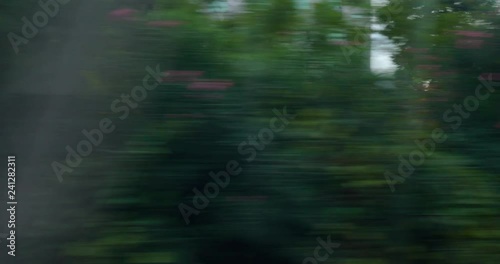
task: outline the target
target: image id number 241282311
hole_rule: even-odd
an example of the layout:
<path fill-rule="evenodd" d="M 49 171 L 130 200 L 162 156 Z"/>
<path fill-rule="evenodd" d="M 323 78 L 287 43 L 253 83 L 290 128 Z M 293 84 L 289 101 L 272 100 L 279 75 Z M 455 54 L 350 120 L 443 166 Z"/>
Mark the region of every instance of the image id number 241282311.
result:
<path fill-rule="evenodd" d="M 15 188 L 16 178 L 16 163 L 15 156 L 8 156 L 8 167 L 7 171 L 8 179 L 8 186 L 7 184 L 8 192 L 7 210 L 8 212 L 8 222 L 7 226 L 9 231 L 7 241 L 8 254 L 15 257 L 16 235 L 15 225 L 16 221 L 16 207 L 17 205 Z"/>

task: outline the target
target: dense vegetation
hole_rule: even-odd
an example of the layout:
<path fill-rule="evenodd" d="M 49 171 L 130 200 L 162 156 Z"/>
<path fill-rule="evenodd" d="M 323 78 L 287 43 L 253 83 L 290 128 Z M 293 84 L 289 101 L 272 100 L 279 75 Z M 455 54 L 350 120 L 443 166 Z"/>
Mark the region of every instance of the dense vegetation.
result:
<path fill-rule="evenodd" d="M 87 220 L 83 230 L 61 253 L 73 263 L 301 263 L 304 259 L 314 255 L 318 236 L 341 244 L 324 263 L 446 263 L 461 264 L 498 262 L 500 237 L 498 160 L 499 96 L 493 91 L 464 115 L 446 113 L 456 104 L 467 105 L 464 99 L 475 94 L 478 85 L 487 83 L 496 88 L 494 72 L 498 67 L 499 18 L 493 1 L 394 0 L 376 13 L 386 25 L 384 32 L 400 49 L 393 57 L 398 66 L 394 81 L 396 89 L 385 89 L 374 84 L 387 79 L 371 72 L 369 63 L 370 29 L 349 24 L 329 0 L 318 3 L 309 11 L 296 9 L 293 0 L 248 1 L 247 12 L 216 19 L 200 12 L 202 1 L 159 1 L 147 3 L 110 1 L 109 6 L 135 8 L 137 13 L 111 15 L 101 30 L 106 40 L 106 52 L 95 56 L 96 67 L 84 73 L 89 88 L 82 93 L 115 99 L 141 85 L 149 67 L 164 72 L 160 85 L 148 91 L 145 99 L 130 109 L 130 115 L 117 123 L 117 130 L 102 148 L 108 151 L 92 153 L 83 171 L 73 175 L 76 185 L 91 191 L 91 203 L 79 209 L 78 215 Z M 209 173 L 223 171 L 231 160 L 239 162 L 242 171 L 203 208 L 185 219 L 186 206 L 193 207 L 193 188 L 201 190 L 213 180 Z M 282 131 L 273 134 L 268 144 L 258 143 L 259 134 L 284 108 L 292 116 Z M 424 147 L 424 162 L 416 166 L 401 166 Z M 255 157 L 242 150 L 241 143 L 253 141 Z M 431 145 L 437 127 L 447 139 Z M 105 116 L 117 121 L 121 114 L 110 108 Z M 0 23 L 2 33 L 11 31 L 9 23 Z M 364 6 L 366 1 L 346 1 L 353 5 Z"/>

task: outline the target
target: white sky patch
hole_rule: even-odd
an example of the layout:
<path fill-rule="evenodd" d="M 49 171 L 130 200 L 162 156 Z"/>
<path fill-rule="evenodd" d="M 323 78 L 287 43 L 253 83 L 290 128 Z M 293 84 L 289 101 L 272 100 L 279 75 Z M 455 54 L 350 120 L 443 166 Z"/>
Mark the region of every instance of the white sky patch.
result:
<path fill-rule="evenodd" d="M 371 34 L 371 42 L 370 63 L 370 67 L 372 72 L 376 74 L 380 74 L 392 76 L 397 69 L 397 65 L 393 62 L 392 55 L 397 51 L 397 47 L 390 39 L 385 36 L 381 34 L 376 32 L 381 30 L 385 27 L 383 24 L 378 23 L 376 17 L 373 17 L 371 27 L 375 32 Z M 388 0 L 372 0 L 371 2 L 373 7 L 379 7 L 384 5 L 388 3 Z"/>
<path fill-rule="evenodd" d="M 373 6 L 381 6 L 385 5 L 390 1 L 388 0 L 371 0 L 372 7 Z"/>

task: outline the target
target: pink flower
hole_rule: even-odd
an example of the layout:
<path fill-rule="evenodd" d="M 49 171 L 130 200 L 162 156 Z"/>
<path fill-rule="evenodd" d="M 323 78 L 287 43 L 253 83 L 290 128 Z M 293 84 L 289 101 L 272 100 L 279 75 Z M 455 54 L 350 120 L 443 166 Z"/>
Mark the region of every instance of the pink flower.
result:
<path fill-rule="evenodd" d="M 441 65 L 417 65 L 417 69 L 426 70 L 437 70 L 442 67 L 441 66 Z"/>
<path fill-rule="evenodd" d="M 461 49 L 477 49 L 481 48 L 484 43 L 484 40 L 476 39 L 458 39 L 455 44 L 455 47 Z"/>
<path fill-rule="evenodd" d="M 362 43 L 350 41 L 331 41 L 330 44 L 334 45 L 343 46 L 358 45 L 362 45 Z"/>
<path fill-rule="evenodd" d="M 234 83 L 230 81 L 224 80 L 210 80 L 208 81 L 199 81 L 191 83 L 187 88 L 189 90 L 225 90 L 230 87 L 234 85 Z"/>
<path fill-rule="evenodd" d="M 223 99 L 224 97 L 224 95 L 218 94 L 200 94 L 198 95 L 184 95 L 184 97 L 191 98 L 211 99 Z"/>
<path fill-rule="evenodd" d="M 422 56 L 422 59 L 427 60 L 431 60 L 438 61 L 442 60 L 442 58 L 435 56 L 425 55 L 427 56 Z"/>
<path fill-rule="evenodd" d="M 196 79 L 204 74 L 204 72 L 200 71 L 167 71 L 163 73 L 164 77 L 163 80 L 167 82 L 188 82 L 196 80 Z"/>
<path fill-rule="evenodd" d="M 180 21 L 150 21 L 152 22 L 148 22 L 147 25 L 157 27 L 175 27 L 180 25 L 184 23 Z"/>
<path fill-rule="evenodd" d="M 140 11 L 133 9 L 125 8 L 123 9 L 118 9 L 113 11 L 108 14 L 109 17 L 116 20 L 131 20 L 135 19 L 132 17 Z"/>
<path fill-rule="evenodd" d="M 482 38 L 492 38 L 493 36 L 493 34 L 481 32 L 479 31 L 456 31 L 455 34 L 458 35 L 469 37 Z"/>
<path fill-rule="evenodd" d="M 457 74 L 457 72 L 453 71 L 443 71 L 439 72 L 434 72 L 434 75 L 437 76 L 452 76 Z"/>
<path fill-rule="evenodd" d="M 429 51 L 429 49 L 427 48 L 416 48 L 408 47 L 404 49 L 407 51 L 413 53 L 424 53 Z"/>
<path fill-rule="evenodd" d="M 491 78 L 491 80 L 496 81 L 500 80 L 500 73 L 482 73 L 481 76 L 483 79 L 488 80 Z"/>

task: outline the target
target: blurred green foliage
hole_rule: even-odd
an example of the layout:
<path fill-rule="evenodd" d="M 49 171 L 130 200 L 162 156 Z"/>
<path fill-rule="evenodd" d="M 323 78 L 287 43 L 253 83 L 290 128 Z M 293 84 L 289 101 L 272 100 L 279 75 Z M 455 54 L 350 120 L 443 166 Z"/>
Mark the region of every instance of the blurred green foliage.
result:
<path fill-rule="evenodd" d="M 114 154 L 94 153 L 76 182 L 93 190 L 91 209 L 81 209 L 81 217 L 87 219 L 85 234 L 74 238 L 74 243 L 65 246 L 64 254 L 74 263 L 299 263 L 305 258 L 313 255 L 317 238 L 329 235 L 342 246 L 324 263 L 445 263 L 462 264 L 499 262 L 499 230 L 498 129 L 498 94 L 492 94 L 457 131 L 449 132 L 447 142 L 436 145 L 436 151 L 403 183 L 396 185 L 396 192 L 391 192 L 384 177 L 385 170 L 396 171 L 399 165 L 398 155 L 408 156 L 416 147 L 414 140 L 430 137 L 434 128 L 449 126 L 442 118 L 445 111 L 474 92 L 480 74 L 498 69 L 499 16 L 483 14 L 497 9 L 490 1 L 393 0 L 388 6 L 377 11 L 381 21 L 387 24 L 384 31 L 401 49 L 393 56 L 399 68 L 395 75 L 396 89 L 382 89 L 374 83 L 385 79 L 372 73 L 368 62 L 370 43 L 353 43 L 371 30 L 346 24 L 343 14 L 326 2 L 316 4 L 310 12 L 297 9 L 292 0 L 248 1 L 248 12 L 218 20 L 200 12 L 204 1 L 157 1 L 153 10 L 142 10 L 135 21 L 109 21 L 102 29 L 106 36 L 106 52 L 97 58 L 99 67 L 82 73 L 88 81 L 90 93 L 117 98 L 142 82 L 146 66 L 159 65 L 163 71 L 202 71 L 204 80 L 230 80 L 235 85 L 225 91 L 194 92 L 185 88 L 189 82 L 164 83 L 152 91 L 112 137 L 124 137 L 124 143 Z M 186 225 L 178 208 L 181 201 L 191 205 L 194 187 L 201 189 L 210 180 L 209 172 L 224 170 L 227 161 L 240 161 L 244 172 L 231 180 L 199 215 L 193 215 L 190 224 Z M 267 127 L 275 109 L 284 108 L 298 116 L 249 164 L 238 152 L 238 144 Z M 481 49 L 459 49 L 455 30 L 487 32 L 493 35 Z M 181 22 L 176 27 L 155 27 L 147 23 L 160 20 Z M 331 36 L 346 39 L 347 44 L 331 43 Z M 13 30 L 9 23 L 0 23 L 2 33 Z M 427 70 L 420 65 L 438 65 L 440 70 Z M 224 95 L 212 98 L 191 97 L 201 95 Z M 367 1 L 349 1 L 365 7 Z M 410 49 L 429 49 L 411 53 Z M 451 71 L 453 75 L 437 74 Z"/>

